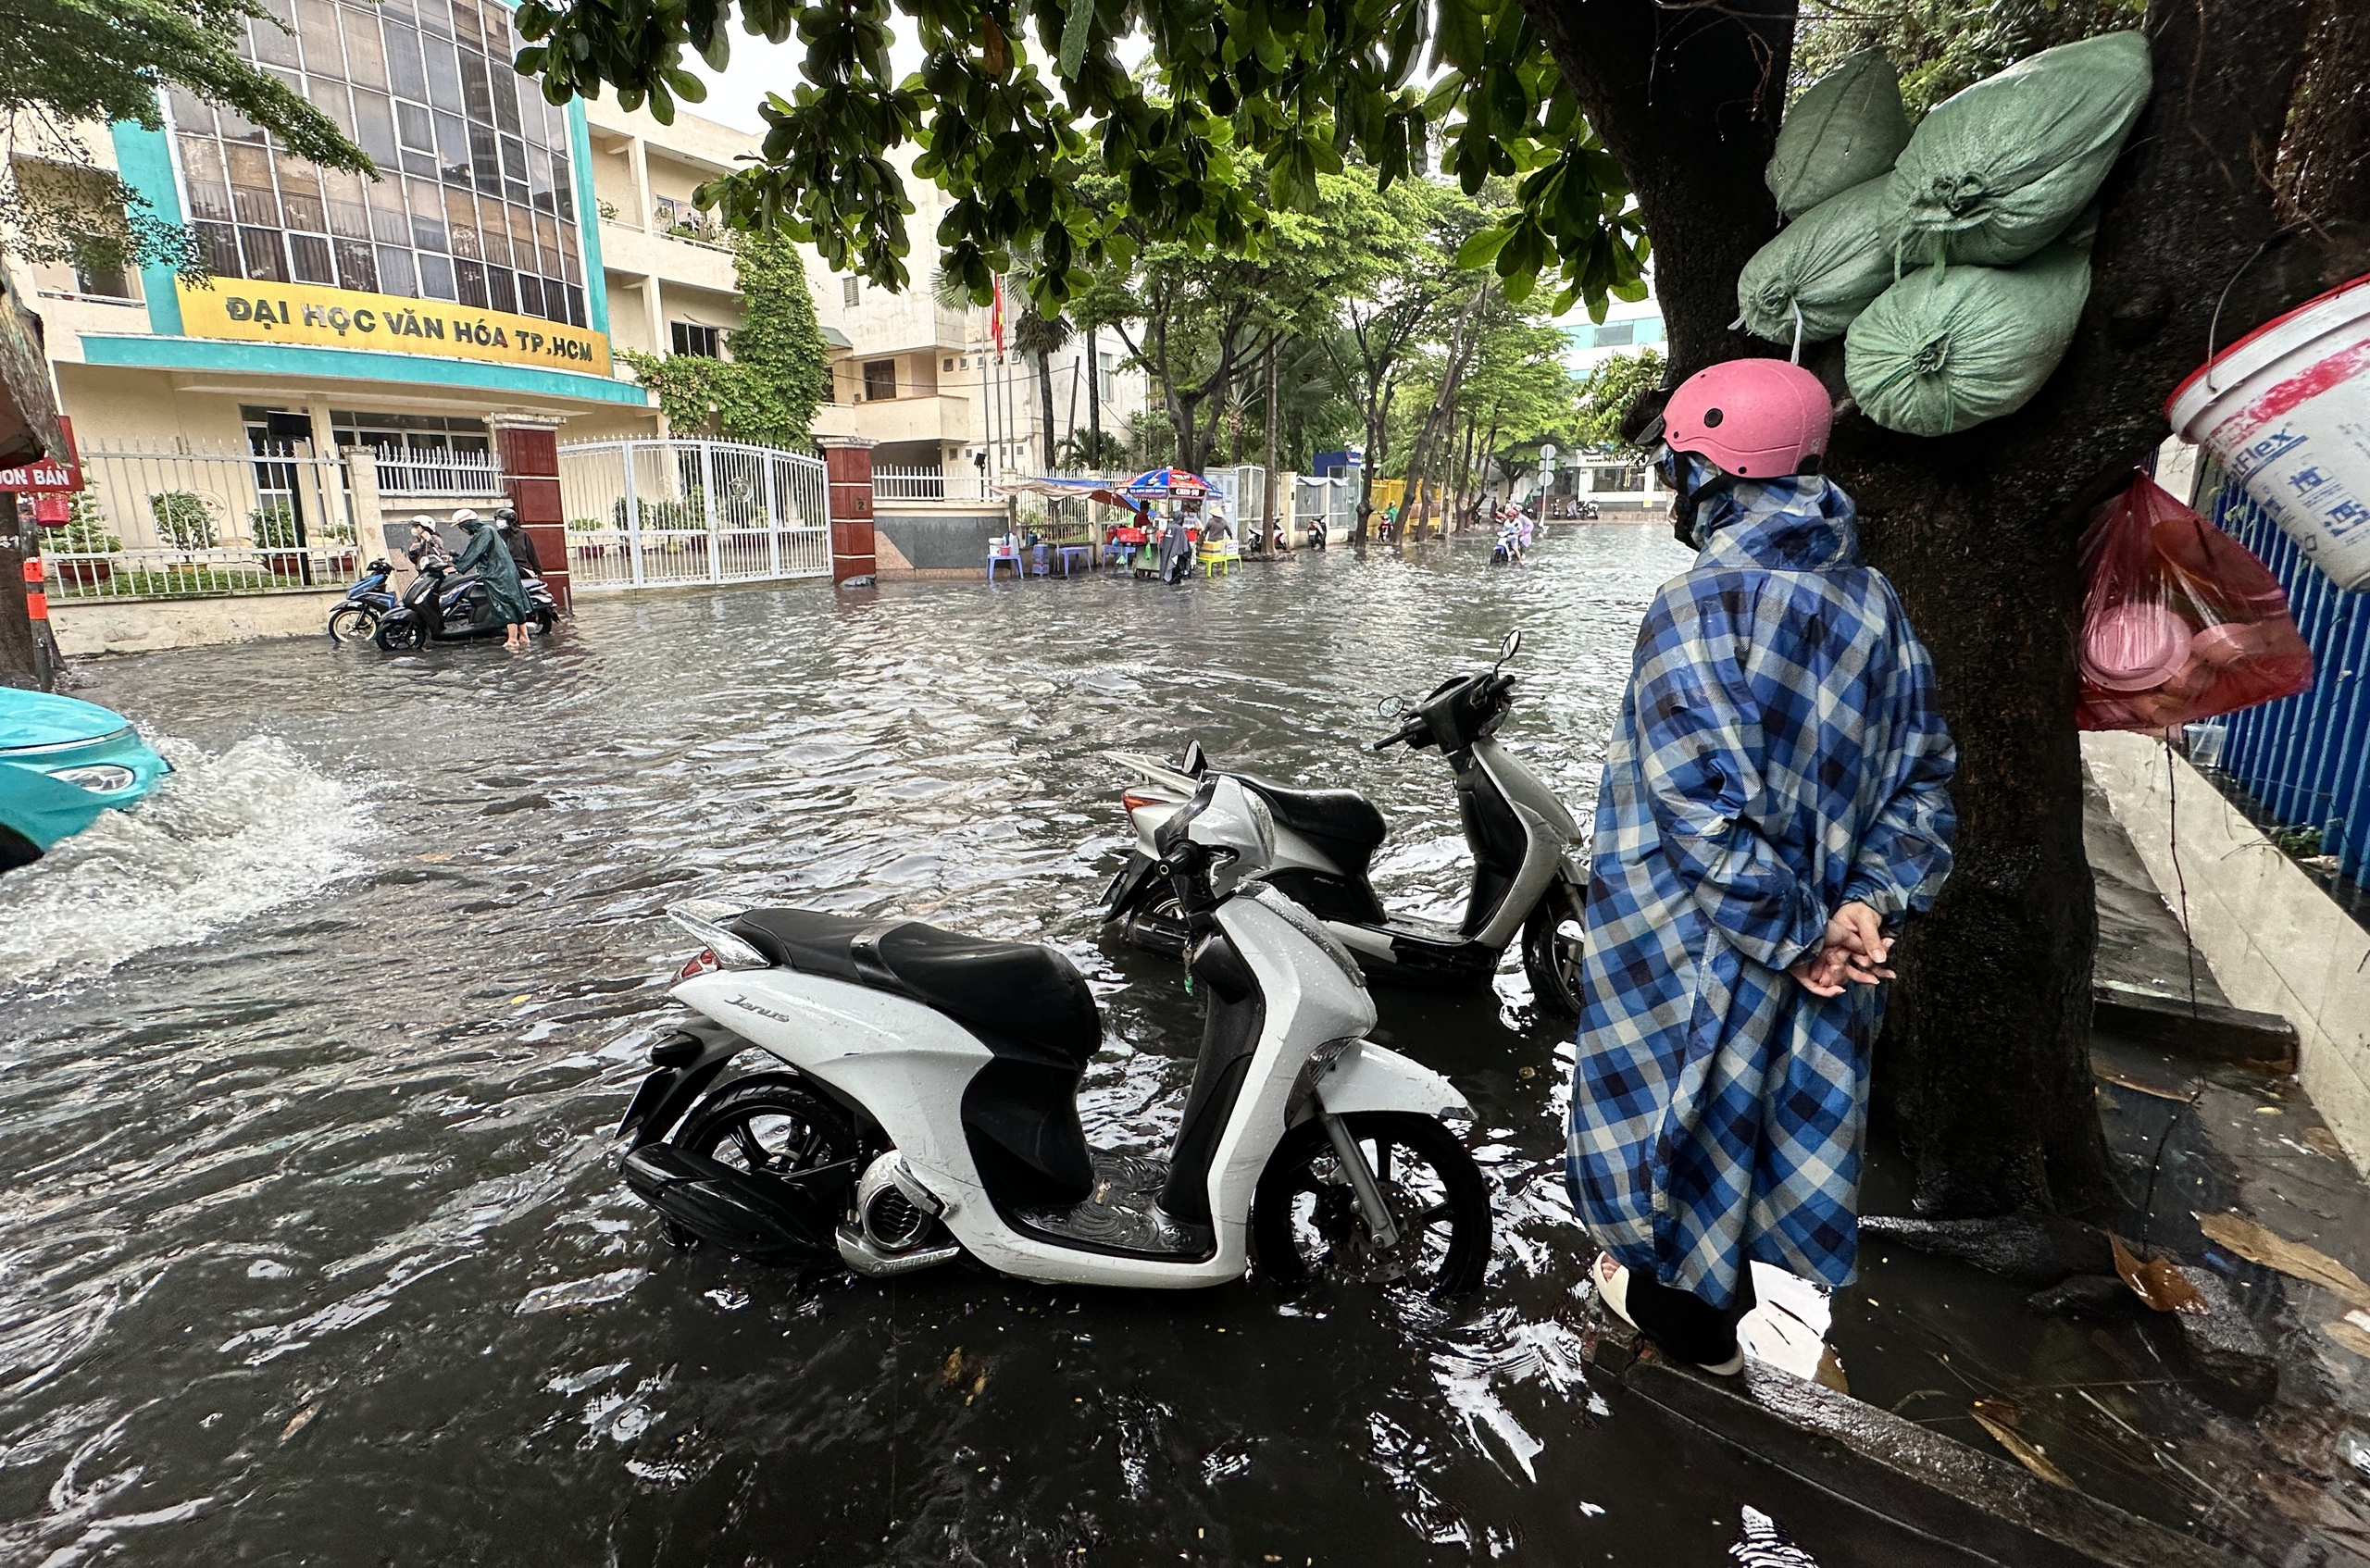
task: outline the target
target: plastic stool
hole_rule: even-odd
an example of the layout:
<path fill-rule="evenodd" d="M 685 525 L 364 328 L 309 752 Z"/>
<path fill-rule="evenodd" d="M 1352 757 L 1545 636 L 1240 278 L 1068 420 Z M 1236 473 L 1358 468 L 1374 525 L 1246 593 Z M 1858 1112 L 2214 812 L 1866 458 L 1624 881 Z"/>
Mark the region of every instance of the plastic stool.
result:
<path fill-rule="evenodd" d="M 993 582 L 996 567 L 1001 565 L 1010 565 L 1017 579 L 1024 575 L 1023 562 L 1017 554 L 1003 553 L 992 550 L 987 556 L 987 576 L 990 582 Z"/>
<path fill-rule="evenodd" d="M 1090 547 L 1082 545 L 1062 545 L 1057 548 L 1063 575 L 1066 579 L 1072 575 L 1074 565 L 1082 567 L 1086 566 L 1091 555 Z"/>

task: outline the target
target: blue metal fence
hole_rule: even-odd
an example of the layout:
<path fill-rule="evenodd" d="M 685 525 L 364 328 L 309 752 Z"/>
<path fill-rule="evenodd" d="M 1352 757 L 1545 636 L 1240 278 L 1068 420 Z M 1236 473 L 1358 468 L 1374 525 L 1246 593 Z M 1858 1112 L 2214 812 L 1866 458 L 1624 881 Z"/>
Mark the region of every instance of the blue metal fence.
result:
<path fill-rule="evenodd" d="M 2322 852 L 2337 855 L 2347 877 L 2370 883 L 2370 593 L 2339 591 L 2234 480 L 2209 474 L 2205 511 L 2211 518 L 2261 558 L 2285 587 L 2299 630 L 2315 656 L 2315 678 L 2311 691 L 2231 715 L 2220 765 L 2278 824 L 2322 829 Z"/>

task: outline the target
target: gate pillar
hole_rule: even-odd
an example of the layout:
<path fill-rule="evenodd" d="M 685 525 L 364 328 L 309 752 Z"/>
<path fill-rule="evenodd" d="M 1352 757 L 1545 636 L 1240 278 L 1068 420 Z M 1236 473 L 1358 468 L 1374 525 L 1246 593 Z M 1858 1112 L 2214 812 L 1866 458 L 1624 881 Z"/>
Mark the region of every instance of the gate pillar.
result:
<path fill-rule="evenodd" d="M 871 586 L 877 581 L 872 440 L 856 437 L 825 436 L 817 438 L 827 465 L 832 575 L 835 586 Z"/>
<path fill-rule="evenodd" d="M 563 612 L 572 608 L 570 561 L 557 465 L 556 442 L 557 418 L 497 414 L 492 420 L 504 479 L 518 525 L 530 539 L 548 589 Z"/>

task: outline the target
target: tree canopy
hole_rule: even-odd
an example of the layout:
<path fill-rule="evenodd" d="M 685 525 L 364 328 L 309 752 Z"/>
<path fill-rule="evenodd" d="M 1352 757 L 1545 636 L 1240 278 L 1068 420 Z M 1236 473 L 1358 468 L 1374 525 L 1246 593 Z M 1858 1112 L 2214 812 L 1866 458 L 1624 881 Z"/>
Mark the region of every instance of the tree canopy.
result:
<path fill-rule="evenodd" d="M 249 25 L 291 30 L 284 7 L 249 0 L 0 0 L 0 27 L 11 43 L 0 55 L 0 113 L 9 120 L 11 157 L 0 171 L 0 243 L 27 261 L 128 266 L 155 262 L 203 271 L 185 229 L 162 221 L 131 186 L 97 169 L 74 133 L 77 122 L 130 122 L 153 130 L 162 126 L 157 88 L 170 85 L 254 121 L 293 155 L 325 167 L 369 174 L 373 165 L 331 118 L 241 50 Z"/>
<path fill-rule="evenodd" d="M 748 33 L 806 45 L 801 82 L 767 99 L 762 160 L 704 185 L 699 195 L 738 227 L 779 227 L 813 243 L 828 263 L 896 288 L 908 282 L 907 198 L 887 152 L 910 141 L 925 149 L 914 168 L 954 197 L 934 238 L 947 270 L 983 301 L 996 273 L 1026 272 L 1040 304 L 1051 312 L 1150 242 L 1254 256 L 1278 239 L 1283 215 L 1315 211 L 1324 177 L 1363 161 L 1384 189 L 1422 170 L 1433 139 L 1467 196 L 1494 176 L 1513 180 L 1511 209 L 1465 247 L 1466 263 L 1494 266 L 1511 297 L 1522 299 L 1543 271 L 1559 277 L 1566 301 L 1643 297 L 1647 239 L 1617 164 L 1590 132 L 1529 16 L 1515 0 L 1380 0 L 1358 6 L 1280 0 L 868 0 L 808 9 L 779 0 L 524 0 L 518 69 L 542 79 L 552 102 L 608 90 L 664 120 L 705 92 L 685 63 L 688 49 L 719 70 L 729 61 L 734 16 Z M 917 73 L 893 81 L 889 56 L 891 6 L 915 26 L 926 56 Z M 1132 73 L 1116 52 L 1122 36 L 1141 38 L 1150 55 Z M 1099 204 L 1085 189 L 1095 175 L 1115 180 L 1123 200 Z"/>

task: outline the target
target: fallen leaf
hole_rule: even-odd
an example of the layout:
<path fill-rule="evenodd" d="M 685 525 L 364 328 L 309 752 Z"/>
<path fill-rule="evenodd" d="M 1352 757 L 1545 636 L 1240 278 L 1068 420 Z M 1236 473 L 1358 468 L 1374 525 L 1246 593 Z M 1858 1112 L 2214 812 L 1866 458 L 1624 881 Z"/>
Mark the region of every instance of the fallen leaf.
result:
<path fill-rule="evenodd" d="M 1850 1390 L 1845 1371 L 1840 1358 L 1831 1346 L 1822 1345 L 1820 1357 L 1815 1373 L 1815 1382 L 1836 1392 L 1848 1395 Z"/>
<path fill-rule="evenodd" d="M 2195 1214 L 2205 1236 L 2241 1257 L 2328 1289 L 2356 1306 L 2370 1308 L 2370 1285 L 2343 1264 L 2304 1243 L 2289 1240 L 2244 1215 L 2232 1212 L 2215 1215 Z"/>
<path fill-rule="evenodd" d="M 2170 1087 L 2143 1080 L 2136 1076 L 2094 1062 L 2092 1069 L 2095 1076 L 2119 1087 L 2156 1098 L 2173 1101 L 2186 1101 L 2191 1098 L 2192 1090 L 2188 1087 Z"/>
<path fill-rule="evenodd" d="M 2154 1312 L 2206 1315 L 2211 1309 L 2202 1295 L 2171 1261 L 2159 1255 L 2143 1263 L 2136 1257 L 2119 1236 L 2110 1233 L 2109 1238 L 2117 1274 L 2138 1297 Z"/>
<path fill-rule="evenodd" d="M 982 1368 L 977 1375 L 972 1384 L 967 1404 L 971 1399 L 975 1399 L 983 1391 L 988 1380 L 988 1372 Z"/>
<path fill-rule="evenodd" d="M 2341 1347 L 2366 1359 L 2370 1359 L 2370 1332 L 2347 1320 L 2338 1320 L 2324 1325 L 2324 1331 Z"/>
<path fill-rule="evenodd" d="M 306 1405 L 295 1413 L 285 1425 L 279 1436 L 278 1441 L 283 1445 L 311 1422 L 318 1412 L 318 1403 Z"/>
<path fill-rule="evenodd" d="M 453 858 L 451 852 L 429 852 L 418 854 L 415 858 L 423 862 L 440 864 L 448 862 Z"/>
<path fill-rule="evenodd" d="M 2343 1148 L 2331 1129 L 2323 1125 L 2305 1128 L 2301 1136 L 2304 1143 L 2317 1152 L 2334 1158 L 2341 1159 L 2345 1157 Z"/>
<path fill-rule="evenodd" d="M 957 1345 L 949 1355 L 942 1369 L 942 1384 L 950 1388 L 959 1384 L 963 1376 L 964 1367 L 962 1350 Z"/>
<path fill-rule="evenodd" d="M 530 999 L 530 994 L 522 994 L 510 998 L 509 1004 L 515 1006 L 528 1002 Z"/>
<path fill-rule="evenodd" d="M 2079 1490 L 2072 1479 L 2051 1461 L 2042 1449 L 2010 1427 L 1987 1415 L 1981 1407 L 2004 1402 L 1996 1400 L 1977 1400 L 1971 1410 L 1974 1419 L 2004 1449 L 2032 1474 L 2046 1481 L 2071 1490 Z"/>
<path fill-rule="evenodd" d="M 2019 1427 L 2024 1412 L 2021 1404 L 2011 1399 L 2000 1396 L 1986 1396 L 1974 1400 L 1970 1408 L 1980 1418 L 2011 1427 Z"/>

